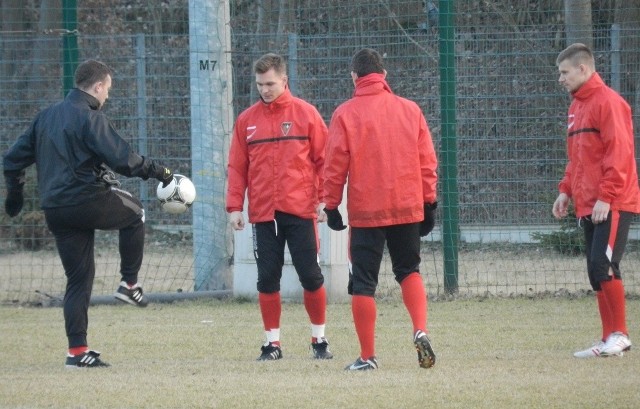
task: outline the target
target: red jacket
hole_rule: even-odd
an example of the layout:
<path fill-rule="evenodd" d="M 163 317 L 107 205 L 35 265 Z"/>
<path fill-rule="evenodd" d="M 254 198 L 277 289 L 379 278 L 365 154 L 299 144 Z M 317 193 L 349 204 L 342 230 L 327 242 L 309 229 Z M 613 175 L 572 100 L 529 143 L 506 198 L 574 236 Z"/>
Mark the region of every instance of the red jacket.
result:
<path fill-rule="evenodd" d="M 568 116 L 567 150 L 569 159 L 564 176 L 559 185 L 559 191 L 568 195 L 573 201 L 577 218 L 590 215 L 597 200 L 609 203 L 612 210 L 640 213 L 640 194 L 635 156 L 633 127 L 630 107 L 622 97 L 604 83 L 597 72 L 573 94 L 573 100 L 570 106 Z"/>
<path fill-rule="evenodd" d="M 288 87 L 283 94 L 270 104 L 266 104 L 260 100 L 239 115 L 235 123 L 230 149 L 228 168 L 228 185 L 226 203 L 226 212 L 243 211 L 245 193 L 248 188 L 249 222 L 254 223 L 273 220 L 276 210 L 284 212 L 308 219 L 317 217 L 316 208 L 320 200 L 322 183 L 321 176 L 324 160 L 324 153 L 327 136 L 327 128 L 322 118 L 315 107 L 301 99 L 293 97 Z"/>
<path fill-rule="evenodd" d="M 357 79 L 354 97 L 340 105 L 333 114 L 330 124 L 325 170 L 324 201 L 329 209 L 336 208 L 342 201 L 343 189 L 348 177 L 347 204 L 349 224 L 355 227 L 372 227 L 419 222 L 424 219 L 423 204 L 436 201 L 437 160 L 428 126 L 419 106 L 414 102 L 394 95 L 381 74 L 370 74 Z"/>

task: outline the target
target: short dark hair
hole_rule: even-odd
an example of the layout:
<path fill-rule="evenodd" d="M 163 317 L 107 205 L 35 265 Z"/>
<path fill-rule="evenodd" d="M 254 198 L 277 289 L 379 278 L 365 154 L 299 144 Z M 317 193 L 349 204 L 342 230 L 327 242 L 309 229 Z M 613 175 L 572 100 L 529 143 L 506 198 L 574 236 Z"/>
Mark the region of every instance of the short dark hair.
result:
<path fill-rule="evenodd" d="M 383 58 L 378 52 L 370 48 L 363 48 L 354 55 L 351 62 L 352 70 L 359 78 L 369 74 L 374 73 L 383 74 L 385 69 L 383 63 Z"/>
<path fill-rule="evenodd" d="M 96 83 L 105 80 L 107 76 L 113 76 L 113 70 L 104 63 L 96 60 L 88 60 L 81 63 L 77 68 L 74 75 L 74 81 L 77 88 L 83 89 L 87 89 Z"/>
<path fill-rule="evenodd" d="M 286 75 L 286 63 L 284 58 L 280 55 L 273 53 L 267 53 L 260 57 L 254 64 L 254 73 L 259 74 L 263 74 L 270 70 L 270 69 L 274 69 L 277 74 Z"/>
<path fill-rule="evenodd" d="M 568 60 L 575 66 L 582 64 L 588 65 L 593 68 L 595 64 L 593 54 L 589 47 L 584 44 L 580 43 L 574 43 L 569 46 L 560 52 L 556 60 L 556 65 L 560 65 L 563 61 Z"/>

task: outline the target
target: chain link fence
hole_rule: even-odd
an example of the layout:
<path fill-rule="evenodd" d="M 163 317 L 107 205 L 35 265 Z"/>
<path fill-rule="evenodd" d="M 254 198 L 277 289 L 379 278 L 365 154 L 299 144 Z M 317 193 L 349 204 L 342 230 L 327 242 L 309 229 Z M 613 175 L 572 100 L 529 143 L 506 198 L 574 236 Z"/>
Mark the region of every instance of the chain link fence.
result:
<path fill-rule="evenodd" d="M 455 77 L 457 214 L 460 240 L 456 245 L 460 295 L 530 295 L 584 292 L 589 289 L 579 231 L 572 223 L 560 224 L 551 217 L 551 208 L 565 164 L 565 118 L 570 99 L 558 85 L 555 57 L 566 46 L 565 5 L 559 0 L 495 2 L 465 0 L 456 2 L 453 16 Z M 190 97 L 188 0 L 170 0 L 154 6 L 140 1 L 87 1 L 77 6 L 77 31 L 64 30 L 62 9 L 48 7 L 48 2 L 3 1 L 0 35 L 0 146 L 3 153 L 26 128 L 36 112 L 63 97 L 64 41 L 69 35 L 77 36 L 78 59 L 97 58 L 115 68 L 113 88 L 105 110 L 121 134 L 142 154 L 161 159 L 176 172 L 191 175 L 195 165 L 192 160 L 191 109 L 197 102 Z M 279 52 L 287 57 L 292 92 L 317 106 L 327 123 L 336 107 L 351 96 L 353 89 L 349 71 L 350 58 L 360 47 L 373 47 L 385 55 L 389 84 L 396 94 L 415 100 L 423 109 L 442 159 L 447 153 L 442 149 L 441 46 L 442 16 L 433 9 L 447 2 L 397 1 L 229 1 L 231 13 L 229 24 L 233 70 L 233 108 L 235 116 L 257 99 L 251 63 L 265 51 Z M 64 291 L 64 275 L 37 201 L 34 169 L 29 170 L 25 209 L 16 219 L 0 215 L 0 300 L 6 303 L 41 302 L 60 299 Z M 147 213 L 147 239 L 141 279 L 147 292 L 169 294 L 194 292 L 194 257 L 213 257 L 193 242 L 194 230 L 212 229 L 232 241 L 232 234 L 216 220 L 194 225 L 189 214 L 177 217 L 161 213 L 155 198 L 155 183 L 131 179 L 122 185 L 143 199 Z M 631 103 L 637 130 L 640 100 L 640 19 L 635 2 L 595 1 L 591 9 L 592 27 L 589 38 L 596 53 L 598 72 Z M 97 236 L 97 274 L 94 295 L 109 295 L 118 283 L 117 235 L 107 231 Z M 446 295 L 442 232 L 439 226 L 425 241 L 422 267 L 432 296 Z M 640 292 L 637 269 L 640 264 L 639 229 L 634 223 L 622 268 L 628 293 Z M 397 291 L 386 259 L 379 296 Z M 233 263 L 232 250 L 227 257 L 214 263 Z M 228 290 L 233 283 L 222 280 L 221 290 Z"/>

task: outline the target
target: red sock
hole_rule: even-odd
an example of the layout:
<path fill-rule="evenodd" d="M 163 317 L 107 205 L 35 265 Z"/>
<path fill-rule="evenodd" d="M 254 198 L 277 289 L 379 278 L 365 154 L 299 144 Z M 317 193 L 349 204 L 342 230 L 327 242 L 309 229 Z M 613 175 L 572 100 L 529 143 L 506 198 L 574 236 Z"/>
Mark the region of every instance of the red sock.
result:
<path fill-rule="evenodd" d="M 309 316 L 311 324 L 318 325 L 326 324 L 326 290 L 324 286 L 322 286 L 314 291 L 304 290 L 303 294 L 304 304 L 306 310 Z"/>
<path fill-rule="evenodd" d="M 605 341 L 612 332 L 612 321 L 613 323 L 612 313 L 611 309 L 607 302 L 607 298 L 605 296 L 603 291 L 596 291 L 596 297 L 601 320 L 602 326 L 602 340 Z"/>
<path fill-rule="evenodd" d="M 610 308 L 612 314 L 611 327 L 611 332 L 621 332 L 628 336 L 628 332 L 626 324 L 626 309 L 625 292 L 622 280 L 614 278 L 610 279 L 612 280 L 600 282 L 603 294 Z"/>
<path fill-rule="evenodd" d="M 258 297 L 260 309 L 265 331 L 280 328 L 281 306 L 281 301 L 280 292 L 266 293 L 259 292 Z"/>
<path fill-rule="evenodd" d="M 422 278 L 418 272 L 414 272 L 405 277 L 401 284 L 402 296 L 404 304 L 411 318 L 414 331 L 421 330 L 426 332 L 427 312 L 427 296 Z"/>
<path fill-rule="evenodd" d="M 375 329 L 377 314 L 375 299 L 371 296 L 354 295 L 352 298 L 352 313 L 356 331 L 359 341 L 361 349 L 361 358 L 367 359 L 375 355 Z"/>
<path fill-rule="evenodd" d="M 88 346 L 79 346 L 77 347 L 73 347 L 68 349 L 68 353 L 73 356 L 81 355 L 82 354 L 88 351 Z"/>

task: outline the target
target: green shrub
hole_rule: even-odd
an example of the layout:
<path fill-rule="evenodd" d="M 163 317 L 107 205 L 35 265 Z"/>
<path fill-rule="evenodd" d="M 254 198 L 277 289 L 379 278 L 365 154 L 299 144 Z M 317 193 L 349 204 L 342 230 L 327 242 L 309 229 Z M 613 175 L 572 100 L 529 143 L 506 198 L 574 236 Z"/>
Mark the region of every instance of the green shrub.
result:
<path fill-rule="evenodd" d="M 539 242 L 546 247 L 553 249 L 559 253 L 565 255 L 580 255 L 585 253 L 585 242 L 583 230 L 578 226 L 576 219 L 575 214 L 569 214 L 569 216 L 560 220 L 560 230 L 549 233 L 541 233 L 537 232 L 531 233 L 531 237 Z"/>

